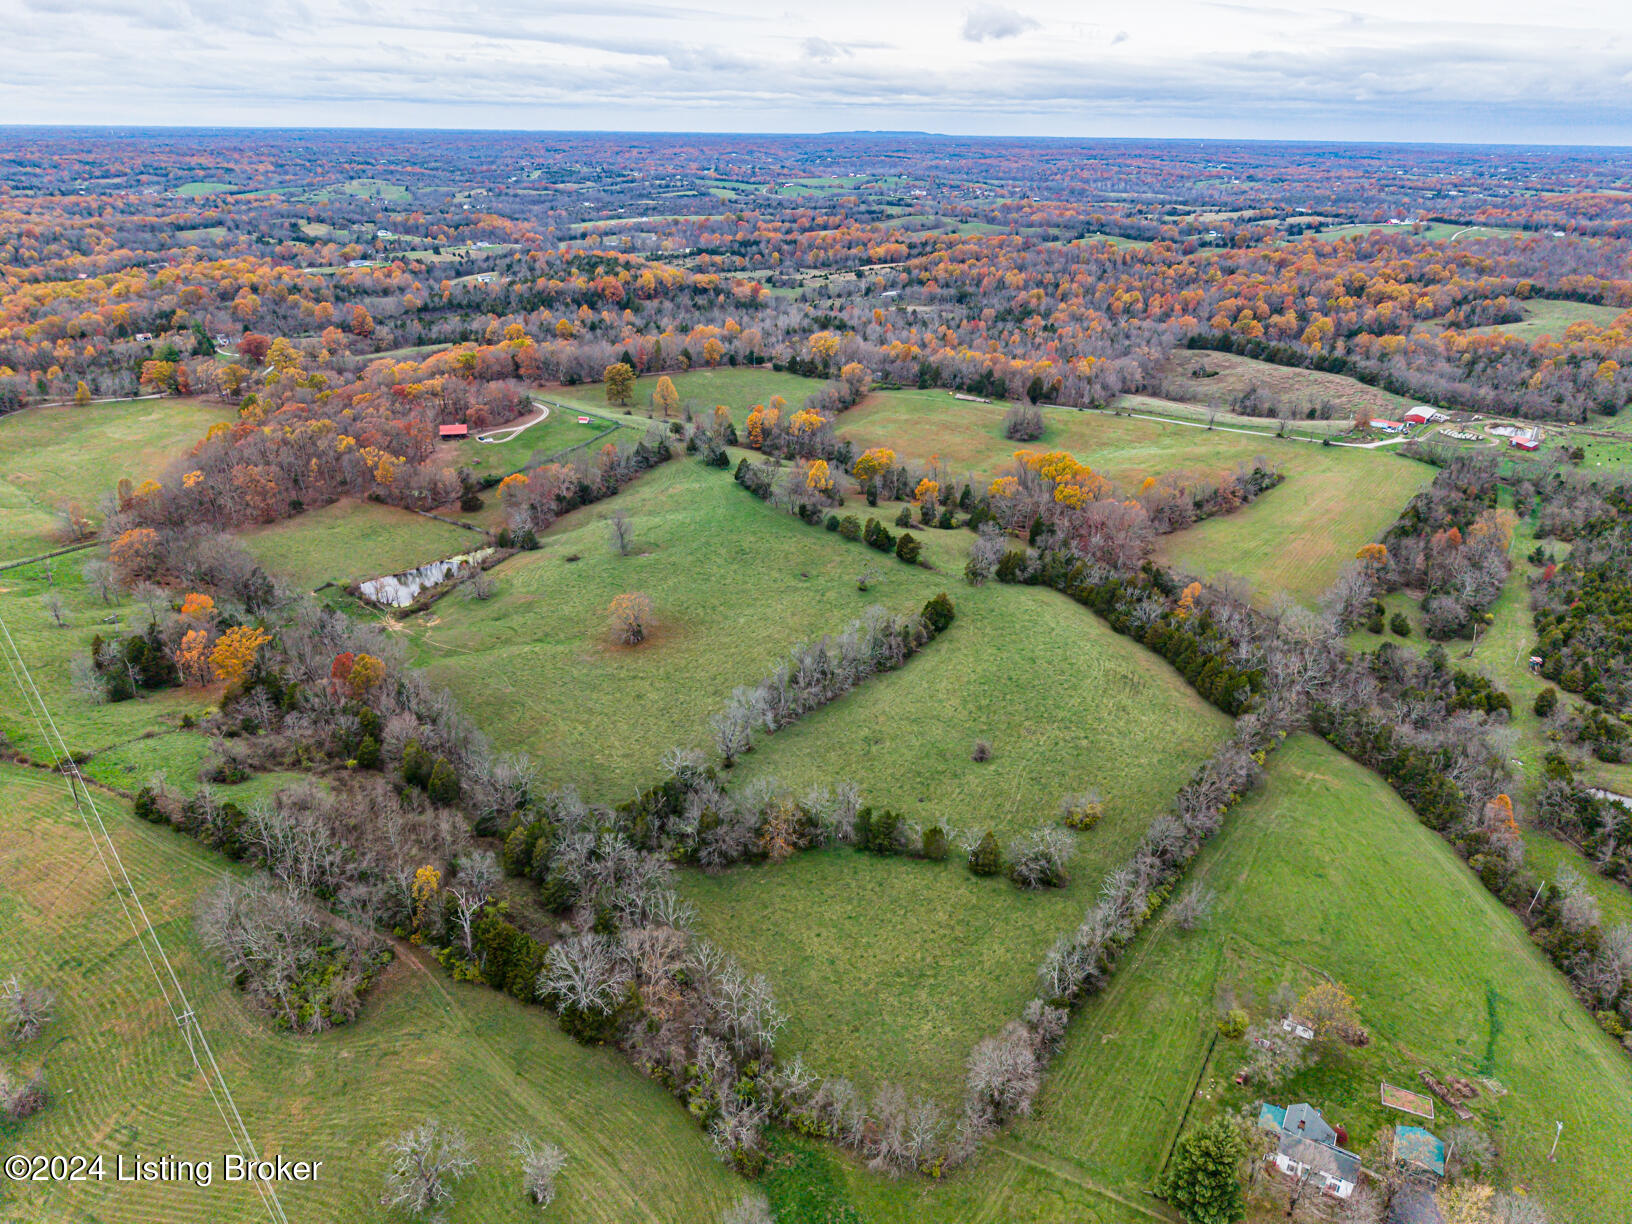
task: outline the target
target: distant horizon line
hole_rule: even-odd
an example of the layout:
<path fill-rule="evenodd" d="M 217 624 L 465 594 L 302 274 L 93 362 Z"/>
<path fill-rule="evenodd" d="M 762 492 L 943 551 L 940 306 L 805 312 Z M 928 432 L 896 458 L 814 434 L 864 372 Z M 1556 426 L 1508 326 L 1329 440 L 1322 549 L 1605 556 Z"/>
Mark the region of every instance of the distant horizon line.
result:
<path fill-rule="evenodd" d="M 1180 136 L 1072 136 L 1015 133 L 985 134 L 906 129 L 847 128 L 814 130 L 760 130 L 625 128 L 535 128 L 377 125 L 369 124 L 199 124 L 76 122 L 54 123 L 0 123 L 0 132 L 194 133 L 287 132 L 326 133 L 435 133 L 451 135 L 696 137 L 782 139 L 864 138 L 972 142 L 1022 141 L 1061 144 L 1101 144 L 1278 145 L 1284 146 L 1503 149 L 1632 152 L 1632 144 L 1598 144 L 1563 142 L 1502 142 L 1470 140 L 1359 138 Z"/>

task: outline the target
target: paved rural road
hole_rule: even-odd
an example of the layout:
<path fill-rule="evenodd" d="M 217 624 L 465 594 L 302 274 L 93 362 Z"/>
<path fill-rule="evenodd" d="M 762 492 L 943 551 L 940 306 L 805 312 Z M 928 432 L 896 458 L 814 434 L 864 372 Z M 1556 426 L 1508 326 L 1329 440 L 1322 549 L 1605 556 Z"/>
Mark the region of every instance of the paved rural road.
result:
<path fill-rule="evenodd" d="M 508 442 L 525 430 L 546 420 L 550 414 L 550 405 L 533 401 L 540 411 L 537 417 L 518 426 L 506 426 L 476 435 L 477 441 L 487 443 Z"/>

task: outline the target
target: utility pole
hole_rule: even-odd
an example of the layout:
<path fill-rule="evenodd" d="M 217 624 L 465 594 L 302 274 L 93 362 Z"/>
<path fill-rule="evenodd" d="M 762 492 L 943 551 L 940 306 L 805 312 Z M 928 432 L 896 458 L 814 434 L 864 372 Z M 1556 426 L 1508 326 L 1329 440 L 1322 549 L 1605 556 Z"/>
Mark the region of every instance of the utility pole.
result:
<path fill-rule="evenodd" d="M 1555 1160 L 1555 1156 L 1557 1144 L 1562 1131 L 1563 1124 L 1560 1119 L 1556 1125 L 1555 1138 L 1549 1152 L 1548 1160 L 1551 1162 Z"/>

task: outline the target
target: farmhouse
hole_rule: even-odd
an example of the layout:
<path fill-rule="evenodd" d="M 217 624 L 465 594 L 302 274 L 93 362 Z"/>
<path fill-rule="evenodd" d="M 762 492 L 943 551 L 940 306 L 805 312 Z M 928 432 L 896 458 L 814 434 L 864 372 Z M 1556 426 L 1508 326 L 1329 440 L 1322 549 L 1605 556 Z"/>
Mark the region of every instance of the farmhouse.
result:
<path fill-rule="evenodd" d="M 1372 426 L 1386 433 L 1396 433 L 1404 431 L 1407 427 L 1406 422 L 1381 419 L 1372 419 Z"/>
<path fill-rule="evenodd" d="M 1360 1167 L 1360 1156 L 1341 1146 L 1342 1136 L 1328 1124 L 1318 1110 L 1308 1103 L 1298 1103 L 1286 1108 L 1263 1102 L 1258 1119 L 1258 1126 L 1280 1136 L 1276 1150 L 1269 1158 L 1283 1174 L 1298 1180 L 1307 1180 L 1320 1187 L 1324 1194 L 1341 1199 L 1350 1198 L 1357 1184 Z"/>
<path fill-rule="evenodd" d="M 468 436 L 468 425 L 463 423 L 445 424 L 439 427 L 439 436 L 444 439 L 457 438 L 464 438 Z"/>

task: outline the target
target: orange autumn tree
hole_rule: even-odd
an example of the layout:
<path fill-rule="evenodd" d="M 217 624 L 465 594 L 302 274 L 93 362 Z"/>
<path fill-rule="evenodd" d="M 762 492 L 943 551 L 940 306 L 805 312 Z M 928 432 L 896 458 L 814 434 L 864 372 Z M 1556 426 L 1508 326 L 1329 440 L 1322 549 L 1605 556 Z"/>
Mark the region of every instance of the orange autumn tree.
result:
<path fill-rule="evenodd" d="M 202 629 L 188 630 L 177 647 L 174 656 L 174 662 L 185 683 L 190 686 L 201 687 L 209 683 L 212 674 L 209 657 L 209 633 Z"/>
<path fill-rule="evenodd" d="M 939 483 L 926 477 L 920 480 L 914 491 L 912 500 L 917 503 L 928 506 L 932 509 L 937 505 L 940 488 Z"/>
<path fill-rule="evenodd" d="M 350 695 L 360 700 L 381 683 L 385 677 L 386 669 L 382 660 L 366 653 L 360 653 L 355 656 L 344 682 Z"/>
<path fill-rule="evenodd" d="M 183 599 L 179 608 L 179 615 L 185 619 L 200 621 L 209 620 L 215 613 L 215 604 L 213 598 L 207 594 L 197 593 L 188 593 Z"/>
<path fill-rule="evenodd" d="M 1369 570 L 1379 569 L 1388 559 L 1388 553 L 1386 547 L 1380 543 L 1368 543 L 1360 548 L 1356 554 L 1356 558 Z"/>
<path fill-rule="evenodd" d="M 217 680 L 225 682 L 229 688 L 241 686 L 256 662 L 260 648 L 271 640 L 271 634 L 262 629 L 246 626 L 231 628 L 219 638 L 209 656 L 211 667 Z"/>
<path fill-rule="evenodd" d="M 110 548 L 110 560 L 122 583 L 127 586 L 143 580 L 151 580 L 157 576 L 160 563 L 159 536 L 152 528 L 132 528 L 122 533 Z"/>

